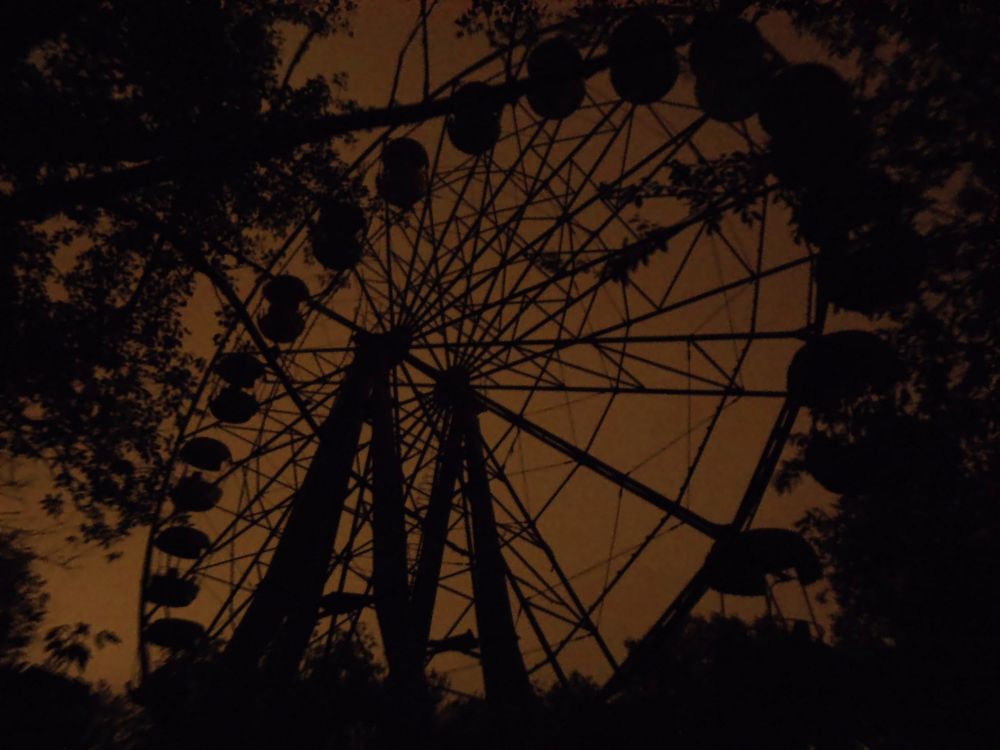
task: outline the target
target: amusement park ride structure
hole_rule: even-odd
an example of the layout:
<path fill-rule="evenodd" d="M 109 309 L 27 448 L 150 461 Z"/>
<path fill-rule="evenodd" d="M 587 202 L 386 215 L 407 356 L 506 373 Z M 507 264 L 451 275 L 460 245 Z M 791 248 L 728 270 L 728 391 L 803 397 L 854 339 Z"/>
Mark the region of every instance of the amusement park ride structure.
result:
<path fill-rule="evenodd" d="M 563 680 L 575 668 L 602 679 L 608 695 L 619 689 L 709 590 L 773 600 L 775 582 L 819 580 L 820 567 L 809 545 L 789 530 L 749 529 L 799 412 L 893 385 L 893 356 L 875 336 L 857 331 L 822 334 L 828 304 L 864 312 L 906 294 L 921 271 L 877 255 L 866 218 L 833 229 L 823 214 L 823 189 L 841 186 L 864 141 L 847 85 L 825 66 L 787 64 L 748 20 L 692 14 L 679 8 L 625 12 L 602 24 L 567 22 L 491 55 L 428 95 L 446 116 L 381 131 L 268 264 L 250 264 L 255 280 L 242 292 L 219 280 L 234 315 L 177 442 L 176 469 L 149 540 L 143 586 L 141 662 L 147 675 L 170 653 L 210 648 L 234 670 L 261 668 L 294 675 L 305 655 L 365 626 L 375 630 L 392 682 L 419 690 L 427 672 L 479 667 L 481 681 L 459 686 L 497 704 L 520 704 L 532 694 L 532 680 Z M 804 242 L 795 245 L 774 196 L 788 185 L 814 201 L 793 207 Z M 742 174 L 739 190 L 727 184 L 725 153 L 754 154 L 769 169 Z M 717 191 L 706 198 L 678 187 L 697 171 Z"/>

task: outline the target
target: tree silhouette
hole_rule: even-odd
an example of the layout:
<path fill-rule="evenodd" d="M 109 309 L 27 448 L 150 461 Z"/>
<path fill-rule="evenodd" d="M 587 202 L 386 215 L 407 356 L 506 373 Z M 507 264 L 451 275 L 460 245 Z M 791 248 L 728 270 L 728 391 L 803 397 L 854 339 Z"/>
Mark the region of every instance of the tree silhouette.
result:
<path fill-rule="evenodd" d="M 877 403 L 855 404 L 816 415 L 818 434 L 853 443 L 856 459 L 870 462 L 860 477 L 867 487 L 851 489 L 828 510 L 811 510 L 801 525 L 824 554 L 837 603 L 833 630 L 843 644 L 867 651 L 884 688 L 875 700 L 881 719 L 874 738 L 886 746 L 939 747 L 994 745 L 998 729 L 990 708 L 997 698 L 998 652 L 994 640 L 1000 620 L 993 596 L 985 593 L 1000 572 L 998 487 L 1000 410 L 997 288 L 1000 278 L 995 230 L 1000 193 L 995 148 L 1000 125 L 996 108 L 983 104 L 999 94 L 996 78 L 985 73 L 1000 63 L 994 42 L 999 21 L 990 3 L 835 2 L 824 4 L 769 3 L 790 13 L 800 27 L 824 41 L 831 52 L 851 58 L 860 70 L 855 89 L 868 92 L 864 106 L 873 131 L 871 169 L 905 187 L 892 209 L 904 216 L 927 250 L 928 264 L 919 296 L 872 315 L 900 356 L 906 378 L 892 396 Z M 816 459 L 816 433 L 799 438 L 806 451 L 786 468 L 785 483 Z"/>
<path fill-rule="evenodd" d="M 369 747 L 398 746 L 401 728 L 397 719 L 404 713 L 396 697 L 386 687 L 384 669 L 375 661 L 370 638 L 362 630 L 352 635 L 343 632 L 307 654 L 301 672 L 293 679 L 263 670 L 232 675 L 212 648 L 178 655 L 156 669 L 134 693 L 135 700 L 144 707 L 145 723 L 134 727 L 144 746 L 168 749 L 196 746 L 213 747 L 277 748 L 316 745 L 320 747 Z"/>
<path fill-rule="evenodd" d="M 32 570 L 35 556 L 17 532 L 3 530 L 0 534 L 0 696 L 0 739 L 13 750 L 72 748 L 128 748 L 134 734 L 136 710 L 125 701 L 104 688 L 95 688 L 82 680 L 62 673 L 73 666 L 82 673 L 91 655 L 92 646 L 88 644 L 90 629 L 83 623 L 52 628 L 45 636 L 46 665 L 40 666 L 26 663 L 25 649 L 32 641 L 45 612 L 46 598 L 43 579 Z M 94 635 L 94 647 L 117 642 L 117 638 L 106 630 Z"/>
<path fill-rule="evenodd" d="M 304 28 L 310 39 L 341 29 L 352 3 L 270 2 L 51 2 L 5 10 L 2 76 L 6 113 L 0 131 L 0 184 L 7 198 L 164 159 L 179 166 L 168 180 L 133 191 L 92 192 L 89 200 L 68 202 L 55 214 L 43 205 L 33 215 L 4 216 L 0 228 L 4 250 L 0 268 L 0 344 L 3 350 L 0 452 L 48 461 L 58 490 L 45 503 L 55 513 L 69 500 L 82 512 L 87 537 L 107 542 L 148 517 L 172 422 L 189 398 L 198 361 L 184 350 L 182 317 L 200 269 L 220 281 L 244 259 L 261 257 L 253 233 L 281 231 L 304 218 L 308 196 L 339 189 L 341 166 L 330 142 L 307 144 L 255 162 L 241 159 L 246 140 L 266 124 L 323 115 L 345 106 L 337 98 L 336 76 L 290 87 L 278 66 L 282 29 Z M 214 241 L 210 247 L 194 240 L 182 251 L 158 230 L 162 222 Z"/>
<path fill-rule="evenodd" d="M 707 619 L 692 617 L 673 641 L 652 658 L 643 680 L 631 686 L 613 705 L 618 724 L 628 726 L 628 740 L 638 744 L 643 736 L 657 733 L 673 746 L 684 748 L 729 748 L 758 747 L 798 749 L 815 748 L 858 748 L 867 733 L 868 714 L 865 704 L 870 686 L 861 680 L 853 655 L 817 641 L 807 629 L 781 624 L 767 617 L 750 624 L 737 618 L 717 616 Z"/>
<path fill-rule="evenodd" d="M 7 664 L 19 661 L 44 615 L 47 597 L 43 590 L 44 582 L 32 569 L 33 556 L 17 532 L 0 530 L 0 663 Z"/>
<path fill-rule="evenodd" d="M 47 666 L 53 671 L 67 671 L 73 667 L 82 674 L 90 661 L 94 649 L 101 649 L 110 644 L 117 644 L 121 642 L 117 635 L 111 631 L 101 630 L 91 635 L 91 627 L 86 623 L 78 622 L 73 625 L 60 625 L 49 630 L 44 637 Z"/>

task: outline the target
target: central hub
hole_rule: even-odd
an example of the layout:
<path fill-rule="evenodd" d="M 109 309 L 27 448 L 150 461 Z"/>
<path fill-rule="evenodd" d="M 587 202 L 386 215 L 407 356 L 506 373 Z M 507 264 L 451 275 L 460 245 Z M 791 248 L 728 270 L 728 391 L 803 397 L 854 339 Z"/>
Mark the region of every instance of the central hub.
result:
<path fill-rule="evenodd" d="M 433 392 L 435 400 L 445 407 L 454 408 L 466 405 L 471 400 L 472 392 L 470 373 L 464 366 L 454 366 L 440 372 L 437 377 Z"/>
<path fill-rule="evenodd" d="M 385 358 L 386 364 L 390 367 L 394 367 L 400 364 L 408 354 L 412 339 L 412 332 L 408 327 L 402 326 L 386 332 L 378 332 L 358 331 L 355 335 L 355 340 L 359 353 L 366 356 L 376 354 Z"/>

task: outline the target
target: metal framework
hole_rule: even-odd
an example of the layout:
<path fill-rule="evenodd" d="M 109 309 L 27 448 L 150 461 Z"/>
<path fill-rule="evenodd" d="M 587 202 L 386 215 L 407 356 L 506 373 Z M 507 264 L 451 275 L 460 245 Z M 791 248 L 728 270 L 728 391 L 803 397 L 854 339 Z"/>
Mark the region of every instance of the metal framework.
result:
<path fill-rule="evenodd" d="M 427 667 L 460 677 L 470 665 L 481 669 L 481 681 L 455 686 L 463 692 L 483 689 L 490 702 L 516 705 L 531 696 L 531 680 L 563 680 L 575 668 L 608 680 L 609 691 L 628 677 L 635 663 L 705 592 L 697 564 L 675 572 L 672 561 L 694 556 L 750 522 L 797 412 L 785 399 L 784 367 L 802 340 L 821 330 L 808 252 L 774 231 L 772 184 L 755 184 L 741 203 L 725 193 L 692 210 L 669 186 L 672 173 L 733 148 L 756 149 L 755 134 L 745 127 L 713 124 L 680 95 L 649 107 L 625 105 L 596 76 L 581 110 L 564 121 L 544 121 L 519 100 L 504 111 L 502 136 L 490 153 L 470 158 L 451 150 L 440 120 L 384 134 L 358 157 L 355 172 L 360 185 L 376 170 L 378 145 L 403 134 L 420 140 L 430 153 L 430 194 L 409 212 L 363 198 L 371 219 L 362 262 L 349 272 L 319 279 L 302 230 L 283 242 L 266 261 L 239 259 L 258 276 L 253 287 L 238 292 L 218 273 L 212 279 L 237 318 L 218 351 L 249 350 L 269 369 L 256 391 L 261 413 L 246 425 L 223 424 L 204 412 L 219 379 L 209 370 L 180 438 L 211 434 L 231 444 L 236 460 L 213 479 L 225 492 L 221 504 L 199 517 L 175 513 L 166 502 L 148 551 L 144 577 L 171 565 L 201 586 L 200 598 L 184 612 L 224 645 L 224 657 L 236 670 L 265 665 L 286 675 L 337 638 L 374 628 L 394 682 L 409 689 L 421 687 Z M 257 329 L 261 284 L 288 272 L 309 280 L 306 332 L 294 343 L 272 346 Z M 212 542 L 196 559 L 179 563 L 155 551 L 155 538 L 165 525 L 202 527 Z M 474 68 L 476 76 L 495 84 L 518 71 L 499 55 Z M 605 271 L 638 249 L 640 257 L 625 281 Z M 174 614 L 146 603 L 140 625 Z M 630 606 L 642 613 L 633 624 L 607 615 Z M 160 654 L 148 641 L 142 647 L 144 669 Z M 775 425 L 769 434 L 747 432 L 750 420 Z M 601 38 L 580 45 L 596 60 Z M 622 642 L 646 635 L 630 656 Z M 455 80 L 429 94 L 443 97 Z"/>

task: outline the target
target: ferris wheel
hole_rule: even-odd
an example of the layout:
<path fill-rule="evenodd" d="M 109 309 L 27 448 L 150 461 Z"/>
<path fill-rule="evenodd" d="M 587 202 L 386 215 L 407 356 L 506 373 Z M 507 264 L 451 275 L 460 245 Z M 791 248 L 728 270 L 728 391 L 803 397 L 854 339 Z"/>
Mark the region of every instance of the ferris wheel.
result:
<path fill-rule="evenodd" d="M 502 703 L 522 700 L 532 684 L 563 680 L 574 670 L 611 681 L 629 664 L 626 644 L 691 611 L 708 586 L 727 591 L 716 548 L 746 531 L 763 496 L 803 398 L 789 392 L 788 367 L 805 343 L 821 337 L 825 307 L 810 246 L 792 242 L 787 213 L 773 199 L 777 179 L 766 170 L 742 169 L 728 154 L 760 155 L 781 123 L 773 111 L 768 133 L 756 121 L 764 85 L 783 65 L 751 23 L 738 19 L 698 24 L 683 10 L 660 16 L 647 9 L 598 24 L 566 23 L 486 57 L 430 94 L 430 101 L 453 99 L 447 116 L 383 130 L 366 143 L 342 185 L 317 199 L 309 218 L 231 301 L 232 324 L 220 343 L 177 444 L 176 467 L 149 542 L 143 580 L 141 660 L 147 670 L 174 651 L 211 644 L 232 664 L 295 671 L 306 653 L 363 629 L 374 635 L 393 679 L 418 684 L 429 669 L 449 676 L 452 687 Z M 739 538 L 786 552 L 774 571 L 793 568 L 806 584 L 819 576 L 804 551 L 772 535 Z M 765 594 L 745 577 L 729 586 L 732 593 Z"/>

